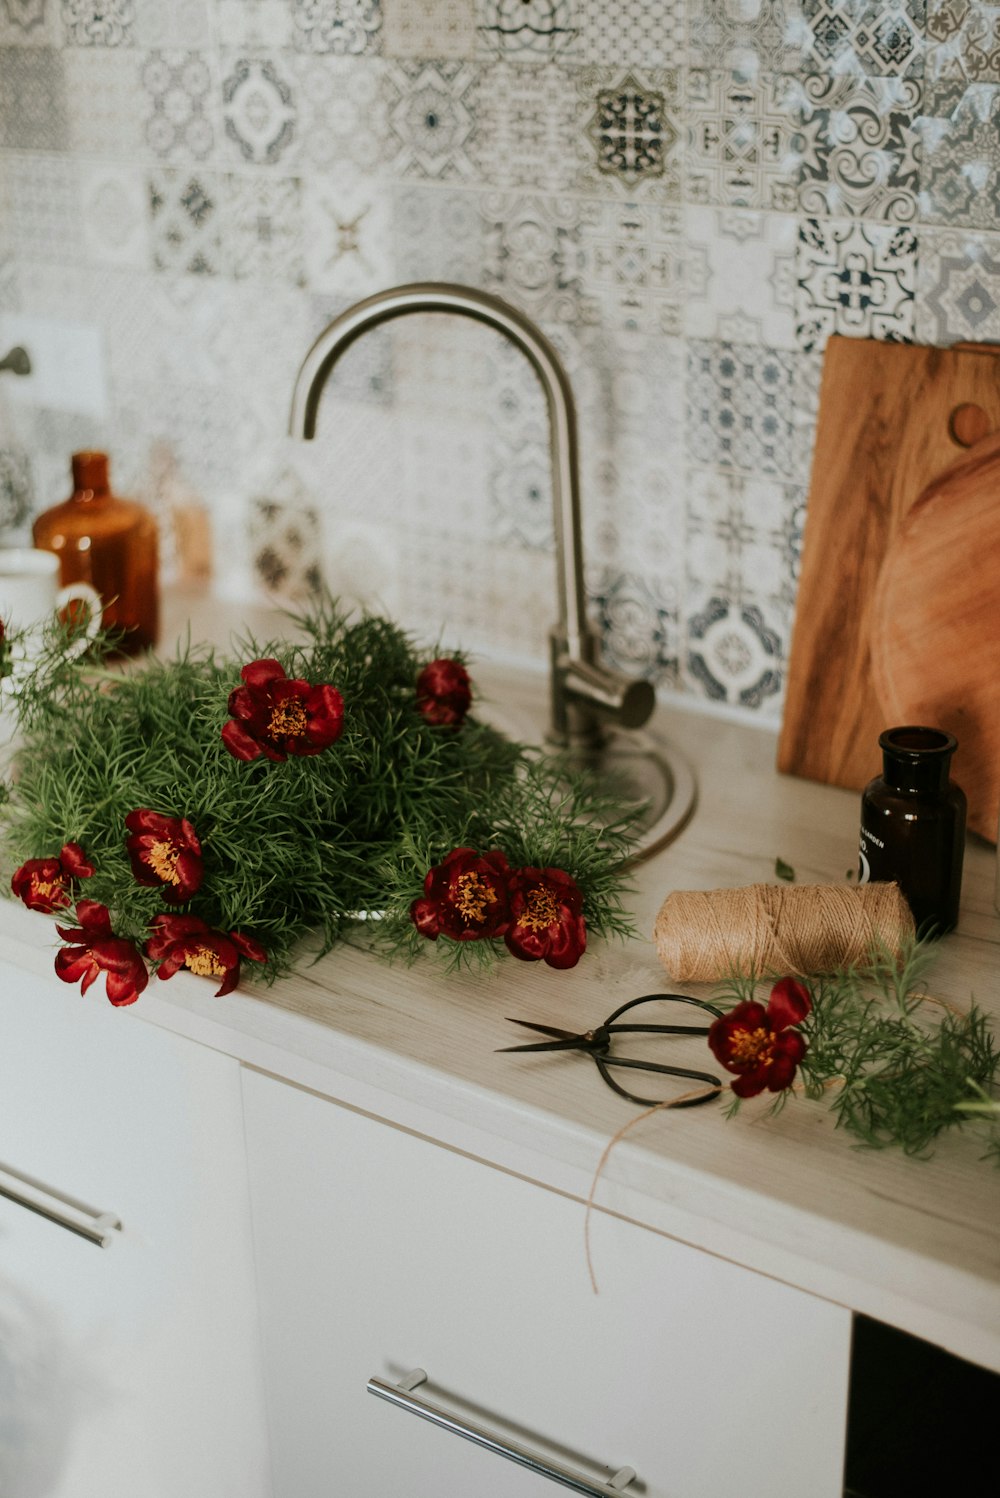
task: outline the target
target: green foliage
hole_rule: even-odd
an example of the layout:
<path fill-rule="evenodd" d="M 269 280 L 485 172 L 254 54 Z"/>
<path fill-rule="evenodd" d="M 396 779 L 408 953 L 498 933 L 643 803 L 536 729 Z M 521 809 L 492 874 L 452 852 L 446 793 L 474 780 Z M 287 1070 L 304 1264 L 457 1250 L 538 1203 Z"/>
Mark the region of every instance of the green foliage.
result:
<path fill-rule="evenodd" d="M 812 1009 L 800 1028 L 809 1046 L 799 1068 L 800 1088 L 810 1099 L 827 1101 L 839 1126 L 868 1148 L 896 1146 L 913 1156 L 928 1156 L 935 1140 L 947 1129 L 977 1124 L 986 1131 L 987 1155 L 1000 1165 L 1000 1102 L 997 1098 L 999 1058 L 988 1019 L 974 1002 L 964 1014 L 930 996 L 925 979 L 936 949 L 933 942 L 914 943 L 901 964 L 885 952 L 875 952 L 866 966 L 801 980 L 811 995 Z M 724 991 L 735 1003 L 754 996 L 767 999 L 753 979 L 734 979 Z M 770 1107 L 775 1111 L 785 1106 L 791 1093 L 778 1093 Z M 739 1098 L 729 1104 L 730 1113 L 738 1110 Z"/>
<path fill-rule="evenodd" d="M 387 911 L 381 950 L 411 952 L 415 937 L 407 912 L 429 866 L 460 845 L 503 848 L 512 863 L 555 864 L 574 876 L 583 891 L 585 917 L 593 933 L 621 934 L 629 929 L 619 900 L 622 869 L 630 845 L 628 825 L 583 780 L 567 778 L 561 764 L 511 742 L 472 715 L 459 731 L 429 725 L 415 706 L 415 682 L 425 658 L 396 626 L 377 616 L 348 617 L 329 601 L 296 622 L 298 640 L 234 641 L 235 658 L 191 648 L 120 671 L 92 655 L 83 665 L 54 650 L 25 682 L 18 700 L 23 743 L 2 816 L 5 878 L 26 858 L 55 855 L 66 841 L 79 841 L 98 871 L 80 892 L 109 906 L 116 933 L 143 942 L 151 917 L 165 908 L 158 890 L 137 885 L 125 849 L 125 816 L 139 807 L 190 819 L 202 845 L 206 876 L 188 908 L 218 930 L 246 930 L 270 953 L 263 975 L 268 981 L 287 969 L 305 940 L 321 955 L 349 933 L 370 932 L 357 917 Z M 344 730 L 338 742 L 320 754 L 275 764 L 264 757 L 241 763 L 228 754 L 219 737 L 242 664 L 266 656 L 278 659 L 289 676 L 336 686 L 345 700 Z M 428 952 L 456 944 L 418 942 Z"/>

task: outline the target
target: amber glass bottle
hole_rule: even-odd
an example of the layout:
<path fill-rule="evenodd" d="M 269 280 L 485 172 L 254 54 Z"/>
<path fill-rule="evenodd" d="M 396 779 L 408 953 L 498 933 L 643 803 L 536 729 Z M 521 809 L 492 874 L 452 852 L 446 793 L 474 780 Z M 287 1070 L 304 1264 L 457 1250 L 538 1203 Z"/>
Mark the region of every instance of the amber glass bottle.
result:
<path fill-rule="evenodd" d="M 159 619 L 158 539 L 156 523 L 152 515 L 138 503 L 112 495 L 109 485 L 107 456 L 102 452 L 86 451 L 72 455 L 73 493 L 66 501 L 43 512 L 33 524 L 34 545 L 53 552 L 60 558 L 62 586 L 81 580 L 90 583 L 104 600 L 104 627 L 121 632 L 121 650 L 132 655 L 153 646 L 157 642 Z"/>
<path fill-rule="evenodd" d="M 859 881 L 897 881 L 910 906 L 920 935 L 939 936 L 952 929 L 958 920 L 963 861 L 966 817 L 966 796 L 949 777 L 950 762 L 958 744 L 953 735 L 931 727 L 907 726 L 884 731 L 878 740 L 883 754 L 883 774 L 869 782 L 862 796 Z"/>

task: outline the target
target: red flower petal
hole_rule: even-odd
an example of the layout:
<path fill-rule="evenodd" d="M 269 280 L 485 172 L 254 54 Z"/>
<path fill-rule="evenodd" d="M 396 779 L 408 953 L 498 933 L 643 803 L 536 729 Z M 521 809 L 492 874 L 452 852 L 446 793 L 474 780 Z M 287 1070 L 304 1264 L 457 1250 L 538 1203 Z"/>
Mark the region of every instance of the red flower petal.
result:
<path fill-rule="evenodd" d="M 60 864 L 64 872 L 71 878 L 79 879 L 92 877 L 95 872 L 95 867 L 87 858 L 81 845 L 76 842 L 68 842 L 62 847 L 59 857 Z"/>
<path fill-rule="evenodd" d="M 286 680 L 286 673 L 280 662 L 272 658 L 262 658 L 246 664 L 241 671 L 241 677 L 248 687 L 256 689 L 264 688 L 273 682 Z"/>
<path fill-rule="evenodd" d="M 810 997 L 804 986 L 794 978 L 785 977 L 772 987 L 767 1009 L 768 1021 L 772 1029 L 778 1031 L 801 1023 L 809 1013 L 812 1007 Z"/>

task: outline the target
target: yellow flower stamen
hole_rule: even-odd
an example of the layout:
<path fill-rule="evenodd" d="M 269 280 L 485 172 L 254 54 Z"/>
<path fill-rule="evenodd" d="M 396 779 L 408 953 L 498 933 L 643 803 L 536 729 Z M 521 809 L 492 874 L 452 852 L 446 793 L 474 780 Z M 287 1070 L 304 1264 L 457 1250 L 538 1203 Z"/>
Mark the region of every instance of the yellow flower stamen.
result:
<path fill-rule="evenodd" d="M 497 903 L 497 896 L 494 888 L 477 873 L 470 871 L 458 877 L 456 882 L 458 891 L 454 904 L 459 913 L 467 922 L 481 924 L 485 922 L 487 914 L 487 908 Z"/>
<path fill-rule="evenodd" d="M 215 952 L 206 946 L 202 945 L 185 956 L 185 966 L 196 975 L 210 977 L 225 977 L 226 969 Z"/>
<path fill-rule="evenodd" d="M 520 916 L 519 924 L 532 931 L 538 932 L 545 930 L 558 921 L 558 910 L 554 895 L 548 886 L 537 886 L 528 892 L 526 899 L 526 911 Z"/>
<path fill-rule="evenodd" d="M 733 1030 L 729 1037 L 732 1061 L 738 1064 L 757 1064 L 770 1065 L 773 1060 L 773 1049 L 774 1033 L 762 1027 L 758 1027 L 752 1031 L 745 1028 Z"/>
<path fill-rule="evenodd" d="M 32 879 L 31 884 L 33 896 L 48 899 L 53 899 L 66 892 L 66 884 L 62 879 L 44 880 L 35 875 Z"/>
<path fill-rule="evenodd" d="M 301 701 L 297 698 L 289 698 L 271 708 L 268 730 L 272 736 L 285 736 L 289 737 L 300 736 L 305 732 L 307 724 L 307 714 Z"/>
<path fill-rule="evenodd" d="M 158 840 L 152 843 L 144 855 L 146 862 L 157 876 L 165 883 L 179 885 L 181 880 L 177 867 L 180 849 L 175 843 L 165 840 Z"/>

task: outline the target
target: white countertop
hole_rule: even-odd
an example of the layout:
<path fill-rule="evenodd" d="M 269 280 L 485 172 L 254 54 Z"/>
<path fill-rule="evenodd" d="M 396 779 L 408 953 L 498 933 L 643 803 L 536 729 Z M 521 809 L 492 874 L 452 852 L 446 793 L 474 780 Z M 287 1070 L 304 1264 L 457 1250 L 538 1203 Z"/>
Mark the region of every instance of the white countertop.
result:
<path fill-rule="evenodd" d="M 650 934 L 659 905 L 670 891 L 772 881 L 777 856 L 793 866 L 799 883 L 841 882 L 856 860 L 859 796 L 776 773 L 774 732 L 662 707 L 669 737 L 696 766 L 699 787 L 696 813 L 676 841 L 637 870 L 632 906 L 639 936 L 625 943 L 596 944 L 567 974 L 507 959 L 490 975 L 446 974 L 432 956 L 408 969 L 345 946 L 269 989 L 253 986 L 216 999 L 211 984 L 185 973 L 150 986 L 121 1021 L 155 1023 L 427 1138 L 586 1202 L 605 1145 L 639 1110 L 610 1093 L 584 1056 L 500 1056 L 495 1050 L 516 1040 L 505 1014 L 587 1029 L 629 998 L 674 987 L 659 964 Z M 765 1118 L 766 1101 L 754 1100 L 728 1121 L 717 1104 L 644 1118 L 612 1151 L 595 1190 L 599 1207 L 918 1335 L 1000 1372 L 1000 1171 L 982 1160 L 974 1132 L 944 1138 L 929 1161 L 855 1149 L 822 1105 L 795 1098 L 776 1118 Z M 973 995 L 1000 1028 L 1000 919 L 993 906 L 995 850 L 969 842 L 958 931 L 943 941 L 931 980 L 935 993 L 962 1005 Z M 49 972 L 57 939 L 50 922 L 9 900 L 0 903 L 0 937 L 6 957 L 33 971 Z M 679 1040 L 677 1062 L 716 1070 L 701 1041 Z M 220 634 L 221 609 L 193 610 L 193 635 Z M 280 631 L 264 616 L 252 622 L 261 637 Z M 89 1001 L 106 1002 L 97 984 Z"/>

